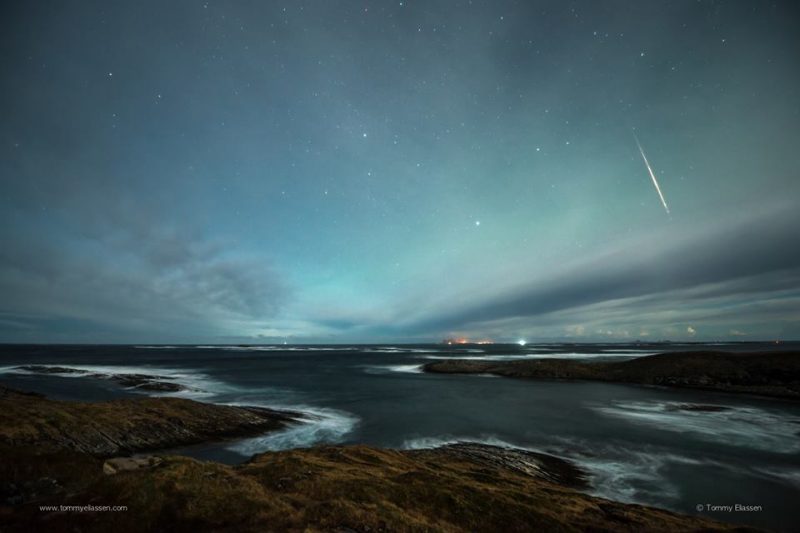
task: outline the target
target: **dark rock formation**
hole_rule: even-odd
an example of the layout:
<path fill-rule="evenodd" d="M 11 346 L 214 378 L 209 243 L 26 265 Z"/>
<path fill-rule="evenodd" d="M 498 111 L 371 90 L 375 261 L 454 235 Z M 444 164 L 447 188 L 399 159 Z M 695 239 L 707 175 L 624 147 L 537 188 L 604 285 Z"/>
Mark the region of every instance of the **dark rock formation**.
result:
<path fill-rule="evenodd" d="M 204 442 L 209 440 L 256 434 L 282 428 L 296 419 L 297 414 L 266 409 L 207 404 L 179 398 L 145 398 L 125 399 L 94 403 L 65 402 L 23 394 L 0 386 L 0 443 L 16 446 L 35 446 L 74 450 L 95 456 L 104 457 Z"/>
<path fill-rule="evenodd" d="M 118 374 L 108 376 L 107 379 L 110 379 L 127 388 L 137 388 L 143 390 L 158 392 L 178 392 L 188 390 L 182 385 L 168 381 L 158 377 L 139 374 Z"/>
<path fill-rule="evenodd" d="M 451 458 L 463 458 L 472 462 L 514 471 L 563 486 L 577 488 L 586 488 L 588 484 L 586 473 L 571 462 L 561 458 L 547 454 L 522 449 L 503 447 L 471 442 L 459 442 L 427 450 L 411 451 L 407 452 L 411 454 L 417 453 L 421 455 L 444 456 Z"/>
<path fill-rule="evenodd" d="M 72 368 L 56 366 L 38 365 L 25 365 L 16 368 L 32 373 L 47 374 L 85 374 L 86 372 L 82 370 Z"/>
<path fill-rule="evenodd" d="M 78 375 L 90 378 L 110 380 L 115 382 L 124 387 L 156 392 L 179 392 L 189 390 L 181 384 L 170 381 L 168 377 L 148 375 L 146 374 L 127 374 L 123 373 L 115 374 L 100 373 L 67 367 L 42 365 L 25 365 L 16 368 L 32 373 L 45 374 L 62 374 Z"/>
<path fill-rule="evenodd" d="M 162 458 L 154 456 L 138 456 L 136 457 L 119 457 L 106 460 L 103 464 L 103 472 L 108 475 L 113 475 L 120 472 L 137 470 L 145 468 L 151 468 L 159 465 L 163 462 Z"/>
<path fill-rule="evenodd" d="M 752 353 L 700 352 L 680 352 L 648 356 L 620 362 L 589 362 L 559 359 L 536 359 L 509 361 L 446 360 L 429 363 L 423 366 L 425 371 L 435 373 L 474 374 L 490 374 L 509 377 L 543 379 L 591 380 L 652 385 L 744 393 L 800 400 L 800 352 Z"/>

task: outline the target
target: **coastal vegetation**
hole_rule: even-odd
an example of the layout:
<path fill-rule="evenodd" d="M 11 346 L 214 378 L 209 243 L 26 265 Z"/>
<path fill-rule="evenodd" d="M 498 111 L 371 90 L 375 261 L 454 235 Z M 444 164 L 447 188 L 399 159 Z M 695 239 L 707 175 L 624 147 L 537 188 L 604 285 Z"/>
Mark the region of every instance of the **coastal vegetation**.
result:
<path fill-rule="evenodd" d="M 544 454 L 464 442 L 426 450 L 397 450 L 360 446 L 325 446 L 259 454 L 243 464 L 234 466 L 157 453 L 157 449 L 184 443 L 278 430 L 297 422 L 291 413 L 249 408 L 214 405 L 173 398 L 140 398 L 91 403 L 57 401 L 0 387 L 0 530 L 7 531 L 210 531 L 617 531 L 748 531 L 744 528 L 653 508 L 610 501 L 580 492 L 587 486 L 587 475 L 569 461 Z M 117 511 L 76 511 L 88 507 Z"/>

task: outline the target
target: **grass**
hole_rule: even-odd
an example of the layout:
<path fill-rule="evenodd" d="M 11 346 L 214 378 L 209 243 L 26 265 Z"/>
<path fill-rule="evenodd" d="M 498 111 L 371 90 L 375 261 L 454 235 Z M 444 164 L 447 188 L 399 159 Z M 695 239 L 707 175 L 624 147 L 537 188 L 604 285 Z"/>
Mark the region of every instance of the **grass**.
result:
<path fill-rule="evenodd" d="M 260 433 L 281 428 L 292 421 L 292 415 L 263 409 L 254 409 L 208 404 L 177 398 L 140 398 L 91 403 L 57 401 L 0 387 L 0 441 L 17 446 L 32 445 L 79 451 L 102 457 L 207 441 L 211 439 Z"/>
<path fill-rule="evenodd" d="M 492 467 L 435 451 L 415 452 L 378 449 L 364 446 L 322 447 L 263 454 L 239 468 L 180 457 L 167 457 L 163 464 L 148 470 L 126 472 L 111 476 L 96 474 L 79 494 L 54 499 L 64 504 L 128 505 L 127 513 L 72 513 L 49 517 L 51 524 L 68 530 L 126 532 L 148 530 L 177 531 L 436 531 L 448 532 L 475 531 L 736 531 L 736 527 L 641 506 L 623 504 L 596 498 L 513 471 Z M 20 508 L 15 520 L 5 522 L 3 530 L 20 531 L 42 519 L 37 507 L 30 505 Z"/>

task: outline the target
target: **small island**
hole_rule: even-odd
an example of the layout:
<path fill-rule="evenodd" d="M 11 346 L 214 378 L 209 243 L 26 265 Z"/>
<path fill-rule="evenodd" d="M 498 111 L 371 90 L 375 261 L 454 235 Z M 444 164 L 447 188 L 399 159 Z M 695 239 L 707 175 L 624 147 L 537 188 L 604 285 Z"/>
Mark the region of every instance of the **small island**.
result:
<path fill-rule="evenodd" d="M 564 380 L 586 380 L 697 389 L 733 393 L 741 393 L 795 400 L 800 399 L 800 352 L 749 352 L 743 353 L 699 351 L 665 353 L 616 362 L 597 362 L 560 359 L 534 359 L 499 361 L 453 359 L 432 362 L 423 366 L 424 371 L 432 373 L 455 374 L 485 374 L 516 378 Z"/>

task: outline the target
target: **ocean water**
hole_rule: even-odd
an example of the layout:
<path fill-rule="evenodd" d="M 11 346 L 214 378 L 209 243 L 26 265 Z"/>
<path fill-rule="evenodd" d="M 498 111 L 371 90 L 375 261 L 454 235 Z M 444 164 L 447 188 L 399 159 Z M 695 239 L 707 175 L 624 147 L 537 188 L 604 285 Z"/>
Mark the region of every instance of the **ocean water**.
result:
<path fill-rule="evenodd" d="M 708 345 L 586 344 L 495 345 L 271 346 L 0 346 L 0 383 L 20 389 L 38 391 L 55 398 L 89 401 L 144 394 L 171 395 L 218 403 L 267 406 L 303 411 L 304 422 L 287 430 L 258 437 L 193 446 L 174 451 L 202 458 L 237 464 L 255 453 L 327 443 L 358 443 L 397 448 L 418 448 L 465 440 L 512 446 L 551 453 L 573 460 L 587 470 L 591 477 L 590 493 L 615 500 L 645 504 L 781 531 L 798 531 L 800 517 L 800 403 L 718 393 L 603 383 L 518 380 L 498 377 L 427 374 L 420 370 L 424 363 L 445 358 L 501 360 L 556 357 L 593 360 L 620 360 L 672 350 L 716 349 L 729 351 L 799 349 L 800 345 L 734 344 Z M 112 381 L 90 376 L 94 373 L 135 373 L 157 375 L 190 389 L 179 393 L 156 393 L 123 388 Z M 83 371 L 60 374 L 33 374 L 16 367 L 29 364 L 61 366 Z M 758 505 L 762 511 L 708 511 L 706 505 Z M 719 406 L 721 410 L 684 410 L 679 407 L 688 403 Z"/>

